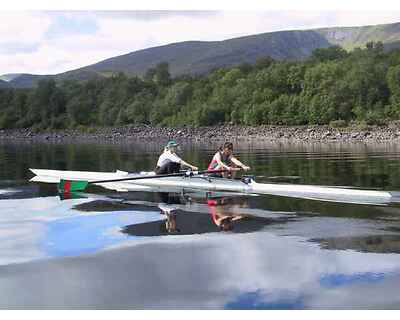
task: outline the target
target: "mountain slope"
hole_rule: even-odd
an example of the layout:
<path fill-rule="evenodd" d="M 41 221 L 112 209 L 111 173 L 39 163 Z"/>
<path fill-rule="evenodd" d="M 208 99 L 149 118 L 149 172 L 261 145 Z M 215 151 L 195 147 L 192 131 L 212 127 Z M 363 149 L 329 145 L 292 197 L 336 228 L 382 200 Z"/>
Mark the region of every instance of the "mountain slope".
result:
<path fill-rule="evenodd" d="M 367 42 L 374 41 L 380 41 L 388 45 L 392 43 L 400 41 L 400 23 L 395 23 L 391 24 L 377 25 L 357 27 L 348 27 L 326 28 L 315 30 L 332 44 L 339 45 L 348 50 L 354 49 L 356 47 L 363 47 Z"/>
<path fill-rule="evenodd" d="M 8 88 L 9 86 L 8 82 L 6 81 L 4 81 L 0 79 L 0 89 L 3 88 Z"/>
<path fill-rule="evenodd" d="M 8 82 L 9 86 L 16 88 L 29 88 L 37 85 L 37 83 L 41 80 L 49 79 L 56 76 L 46 75 L 41 75 L 25 74 L 21 74 L 19 75 Z"/>
<path fill-rule="evenodd" d="M 232 66 L 243 62 L 254 63 L 258 58 L 269 56 L 278 60 L 286 59 L 291 60 L 299 60 L 308 58 L 314 49 L 338 45 L 350 50 L 356 47 L 361 47 L 370 41 L 382 41 L 387 49 L 399 48 L 400 44 L 400 23 L 358 27 L 342 27 L 328 28 L 300 31 L 282 31 L 255 35 L 214 42 L 192 41 L 181 42 L 137 51 L 105 60 L 82 68 L 51 76 L 43 76 L 23 74 L 11 80 L 9 84 L 15 87 L 27 87 L 34 86 L 40 79 L 53 78 L 58 81 L 70 79 L 85 80 L 95 77 L 106 76 L 115 72 L 124 72 L 128 74 L 142 76 L 150 68 L 164 61 L 169 63 L 171 76 L 176 76 L 186 74 L 204 74 L 215 68 Z"/>
<path fill-rule="evenodd" d="M 7 81 L 7 82 L 12 80 L 21 75 L 22 74 L 15 73 L 13 74 L 8 74 L 0 75 L 0 80 Z"/>
<path fill-rule="evenodd" d="M 267 56 L 280 60 L 285 59 L 297 60 L 307 58 L 315 48 L 327 47 L 331 45 L 320 35 L 313 31 L 282 31 L 213 42 L 191 41 L 176 43 L 137 51 L 127 54 L 111 58 L 89 66 L 55 75 L 41 76 L 37 75 L 23 74 L 9 82 L 12 86 L 21 88 L 35 86 L 40 79 L 51 78 L 60 81 L 69 79 L 84 80 L 92 78 L 96 76 L 100 77 L 115 72 L 123 72 L 133 75 L 143 76 L 147 70 L 161 62 L 168 61 L 170 68 L 170 72 L 172 76 L 187 74 L 204 74 L 215 68 L 230 66 L 244 62 L 253 63 L 259 58 Z"/>
<path fill-rule="evenodd" d="M 275 59 L 303 59 L 309 56 L 313 49 L 330 46 L 329 42 L 325 40 L 323 36 L 313 31 L 284 31 L 250 36 L 215 42 L 209 42 L 191 41 L 178 43 L 152 48 L 142 50 L 105 60 L 95 64 L 66 73 L 68 74 L 85 71 L 91 71 L 99 73 L 106 71 L 121 71 L 142 76 L 150 67 L 154 67 L 158 63 L 164 61 L 169 62 L 171 75 L 175 76 L 185 74 L 200 74 L 205 73 L 217 67 L 228 66 L 244 62 L 253 63 L 260 57 L 270 56 Z"/>

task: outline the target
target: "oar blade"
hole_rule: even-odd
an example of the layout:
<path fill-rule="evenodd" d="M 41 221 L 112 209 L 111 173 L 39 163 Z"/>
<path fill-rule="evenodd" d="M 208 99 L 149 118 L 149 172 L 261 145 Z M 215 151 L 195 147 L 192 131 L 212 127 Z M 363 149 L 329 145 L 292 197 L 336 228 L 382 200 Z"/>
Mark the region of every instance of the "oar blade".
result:
<path fill-rule="evenodd" d="M 59 192 L 59 196 L 60 200 L 66 200 L 77 199 L 88 198 L 84 193 L 80 192 Z"/>
<path fill-rule="evenodd" d="M 60 193 L 67 193 L 79 191 L 84 191 L 88 184 L 88 181 L 82 181 L 68 180 L 60 179 L 60 181 L 58 185 L 58 189 Z"/>

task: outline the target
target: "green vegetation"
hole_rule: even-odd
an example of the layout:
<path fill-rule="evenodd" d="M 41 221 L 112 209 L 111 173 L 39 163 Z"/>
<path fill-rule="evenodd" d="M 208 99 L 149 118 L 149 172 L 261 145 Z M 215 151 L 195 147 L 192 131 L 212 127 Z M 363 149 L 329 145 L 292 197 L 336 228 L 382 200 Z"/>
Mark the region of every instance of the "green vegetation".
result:
<path fill-rule="evenodd" d="M 96 78 L 83 82 L 69 80 L 58 84 L 53 80 L 42 80 L 36 89 L 0 89 L 0 128 L 17 128 L 28 127 L 36 130 L 74 128 L 84 131 L 94 127 L 147 124 L 157 126 L 200 126 L 227 123 L 250 125 L 271 124 L 297 125 L 306 124 L 329 124 L 340 127 L 350 123 L 381 124 L 387 120 L 400 119 L 400 50 L 385 52 L 382 44 L 370 42 L 365 49 L 356 49 L 349 53 L 337 46 L 315 50 L 309 60 L 300 62 L 276 61 L 267 57 L 259 60 L 253 65 L 244 63 L 235 67 L 217 69 L 205 76 L 182 76 L 175 78 L 170 77 L 168 64 L 164 62 L 148 70 L 143 78 L 131 77 L 119 73 L 107 78 Z"/>

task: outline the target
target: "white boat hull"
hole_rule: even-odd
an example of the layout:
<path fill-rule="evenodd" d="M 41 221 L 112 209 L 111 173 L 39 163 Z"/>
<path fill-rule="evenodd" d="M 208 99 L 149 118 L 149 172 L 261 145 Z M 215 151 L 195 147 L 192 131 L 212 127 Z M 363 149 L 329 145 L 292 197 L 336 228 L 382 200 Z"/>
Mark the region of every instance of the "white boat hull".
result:
<path fill-rule="evenodd" d="M 131 181 L 111 182 L 95 184 L 111 190 L 122 191 L 135 191 L 161 189 L 191 189 L 213 191 L 225 191 L 245 193 L 264 194 L 301 198 L 315 199 L 329 201 L 357 203 L 382 204 L 392 202 L 393 198 L 392 193 L 385 191 L 368 190 L 345 188 L 309 185 L 266 183 L 259 183 L 252 181 L 248 184 L 238 180 L 231 180 L 219 178 L 207 177 L 199 175 L 190 177 L 171 177 L 135 180 Z M 150 175 L 154 175 L 154 172 L 143 172 L 139 174 L 131 174 L 122 171 L 110 172 L 65 171 L 57 170 L 35 169 L 29 169 L 36 175 L 30 180 L 35 182 L 58 183 L 60 179 L 69 180 L 86 180 L 92 182 L 100 180 L 116 179 Z"/>

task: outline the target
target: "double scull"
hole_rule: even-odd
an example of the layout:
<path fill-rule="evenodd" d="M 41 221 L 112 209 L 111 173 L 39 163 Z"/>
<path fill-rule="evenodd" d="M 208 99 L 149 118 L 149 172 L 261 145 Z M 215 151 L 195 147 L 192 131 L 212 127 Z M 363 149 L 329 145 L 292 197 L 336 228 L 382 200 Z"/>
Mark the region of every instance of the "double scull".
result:
<path fill-rule="evenodd" d="M 370 190 L 324 186 L 293 184 L 269 183 L 258 183 L 254 179 L 248 178 L 240 180 L 221 178 L 216 178 L 201 174 L 164 177 L 157 177 L 151 178 L 156 174 L 153 172 L 129 173 L 123 171 L 107 172 L 69 171 L 38 169 L 29 169 L 36 175 L 30 180 L 35 182 L 54 183 L 58 184 L 62 180 L 77 181 L 84 180 L 107 189 L 119 191 L 142 191 L 160 189 L 184 189 L 214 191 L 224 191 L 251 194 L 267 194 L 281 196 L 322 200 L 327 201 L 354 203 L 381 204 L 386 204 L 395 201 L 393 193 L 386 191 Z M 122 180 L 124 181 L 117 181 L 107 182 L 107 180 Z M 137 180 L 128 180 L 131 178 Z M 96 181 L 102 181 L 97 184 Z"/>

